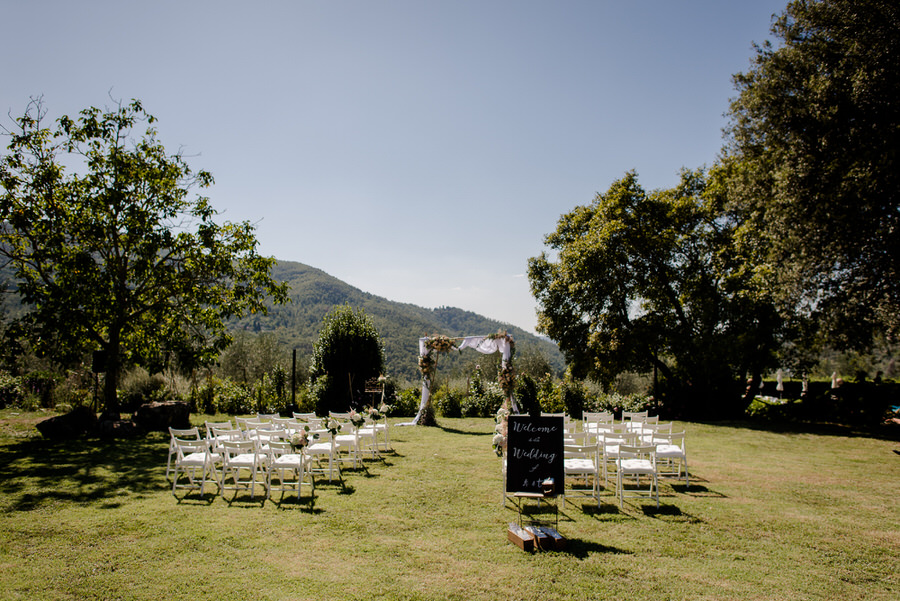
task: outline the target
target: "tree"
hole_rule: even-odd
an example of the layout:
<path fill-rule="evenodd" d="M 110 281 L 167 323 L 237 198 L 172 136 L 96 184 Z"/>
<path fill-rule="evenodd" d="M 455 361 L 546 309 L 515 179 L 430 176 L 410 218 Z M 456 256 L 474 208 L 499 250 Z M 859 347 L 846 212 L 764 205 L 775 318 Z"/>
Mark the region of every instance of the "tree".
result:
<path fill-rule="evenodd" d="M 729 195 L 734 209 L 746 215 L 744 240 L 768 247 L 762 262 L 772 266 L 785 314 L 814 317 L 833 342 L 849 347 L 865 345 L 880 331 L 900 332 L 900 102 L 900 6 L 892 0 L 795 0 L 773 21 L 772 32 L 779 42 L 777 48 L 768 42 L 756 47 L 751 69 L 734 77 L 738 95 L 732 102 L 723 161 L 732 172 Z"/>
<path fill-rule="evenodd" d="M 32 101 L 9 135 L 8 153 L 0 161 L 0 254 L 14 270 L 20 296 L 30 310 L 23 319 L 36 347 L 62 361 L 78 359 L 94 348 L 105 356 L 104 400 L 107 410 L 118 410 L 117 389 L 120 370 L 129 363 L 158 363 L 169 354 L 187 368 L 211 361 L 230 342 L 224 320 L 251 312 L 264 312 L 266 297 L 279 304 L 287 300 L 286 288 L 269 277 L 274 259 L 259 256 L 253 227 L 249 222 L 216 224 L 216 214 L 207 197 L 189 198 L 189 188 L 211 186 L 214 178 L 206 171 L 193 172 L 180 154 L 167 155 L 152 126 L 155 121 L 137 100 L 104 112 L 92 107 L 81 112 L 77 118 L 61 117 L 53 130 L 43 125 L 46 112 L 40 99 Z M 137 137 L 134 130 L 146 125 L 147 129 Z"/>
<path fill-rule="evenodd" d="M 334 307 L 325 317 L 318 338 L 313 347 L 311 375 L 312 388 L 317 398 L 317 411 L 324 416 L 329 411 L 346 411 L 348 407 L 360 408 L 365 399 L 365 381 L 382 375 L 384 368 L 384 358 L 383 343 L 372 321 L 361 308 L 355 311 L 348 305 Z"/>
<path fill-rule="evenodd" d="M 710 184 L 705 173 L 684 171 L 678 188 L 645 193 L 632 171 L 589 204 L 560 217 L 557 230 L 546 237 L 546 244 L 555 251 L 555 261 L 545 253 L 528 261 L 531 289 L 539 304 L 538 329 L 557 341 L 576 377 L 591 377 L 608 387 L 621 372 L 659 370 L 668 386 L 664 405 L 672 413 L 707 410 L 723 412 L 737 407 L 739 378 L 748 373 L 759 373 L 771 360 L 778 330 L 777 318 L 756 273 L 744 269 L 745 260 L 733 252 L 735 225 L 722 209 L 717 175 Z"/>

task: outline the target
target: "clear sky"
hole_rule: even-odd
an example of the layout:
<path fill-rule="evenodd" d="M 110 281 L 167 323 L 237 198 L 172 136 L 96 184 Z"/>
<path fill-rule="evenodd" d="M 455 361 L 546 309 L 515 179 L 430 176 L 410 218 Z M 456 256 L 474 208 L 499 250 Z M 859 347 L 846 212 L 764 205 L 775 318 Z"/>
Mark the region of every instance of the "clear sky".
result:
<path fill-rule="evenodd" d="M 720 150 L 728 100 L 735 94 L 730 76 L 749 68 L 753 43 L 768 39 L 772 13 L 781 13 L 787 0 L 493 0 L 93 1 L 0 0 L 2 71 L 0 75 L 0 107 L 5 124 L 23 113 L 30 97 L 43 95 L 50 118 L 137 97 L 158 120 L 159 136 L 170 152 L 183 151 L 193 168 L 211 171 L 217 183 L 207 191 L 222 220 L 254 222 L 263 255 L 309 264 L 369 293 L 426 307 L 455 306 L 532 331 L 537 317 L 525 272 L 528 258 L 539 254 L 561 215 L 587 203 L 632 168 L 646 189 L 675 186 L 680 168 L 710 166 Z"/>

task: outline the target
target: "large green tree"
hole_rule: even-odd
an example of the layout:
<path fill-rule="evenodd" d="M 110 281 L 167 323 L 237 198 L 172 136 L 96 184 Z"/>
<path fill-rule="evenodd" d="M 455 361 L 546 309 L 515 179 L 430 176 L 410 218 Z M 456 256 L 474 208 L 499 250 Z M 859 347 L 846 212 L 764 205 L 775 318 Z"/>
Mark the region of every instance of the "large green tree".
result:
<path fill-rule="evenodd" d="M 313 347 L 311 377 L 313 393 L 316 397 L 317 412 L 323 416 L 329 411 L 345 411 L 351 407 L 360 409 L 365 401 L 365 381 L 383 375 L 384 365 L 383 343 L 374 324 L 362 308 L 355 310 L 348 305 L 335 306 L 325 317 L 318 338 Z"/>
<path fill-rule="evenodd" d="M 757 45 L 750 70 L 734 76 L 738 95 L 732 102 L 723 161 L 732 174 L 729 190 L 734 209 L 746 215 L 744 240 L 768 249 L 762 260 L 772 266 L 785 314 L 813 317 L 833 341 L 854 347 L 869 341 L 873 333 L 886 330 L 900 331 L 900 87 L 900 4 L 893 0 L 795 0 L 773 21 L 772 31 L 777 43 Z"/>
<path fill-rule="evenodd" d="M 545 238 L 552 252 L 530 259 L 528 272 L 532 290 L 539 304 L 538 329 L 558 342 L 576 376 L 588 376 L 608 385 L 620 372 L 657 370 L 665 383 L 663 404 L 673 414 L 704 411 L 723 413 L 739 408 L 740 382 L 745 374 L 757 375 L 771 362 L 779 324 L 760 273 L 746 269 L 746 259 L 735 252 L 736 222 L 722 210 L 720 187 L 701 171 L 684 171 L 678 188 L 647 193 L 638 183 L 636 174 L 630 172 L 587 206 L 582 206 L 561 217 L 556 230 Z"/>
<path fill-rule="evenodd" d="M 189 367 L 213 359 L 229 342 L 225 319 L 264 310 L 267 297 L 279 303 L 286 299 L 286 288 L 269 277 L 274 259 L 259 256 L 253 226 L 248 223 L 215 223 L 216 214 L 207 197 L 189 195 L 192 187 L 206 188 L 214 182 L 208 171 L 192 171 L 181 155 L 168 155 L 152 126 L 155 120 L 136 100 L 110 110 L 86 109 L 75 118 L 61 117 L 53 129 L 45 126 L 45 110 L 40 99 L 33 101 L 8 134 L 8 151 L 0 161 L 0 254 L 14 270 L 20 296 L 30 310 L 25 318 L 35 347 L 62 361 L 82 357 L 86 351 L 101 350 L 105 360 L 104 400 L 107 410 L 118 410 L 117 387 L 120 370 L 129 363 L 156 363 L 167 353 Z"/>

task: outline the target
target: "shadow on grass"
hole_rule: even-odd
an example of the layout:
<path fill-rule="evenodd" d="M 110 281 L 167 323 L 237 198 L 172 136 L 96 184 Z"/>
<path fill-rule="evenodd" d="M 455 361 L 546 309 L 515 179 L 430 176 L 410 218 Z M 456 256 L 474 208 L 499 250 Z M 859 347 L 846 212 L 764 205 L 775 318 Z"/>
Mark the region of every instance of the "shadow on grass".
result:
<path fill-rule="evenodd" d="M 298 499 L 296 496 L 287 496 L 276 500 L 273 497 L 272 501 L 280 511 L 299 511 L 302 513 L 308 513 L 314 515 L 318 515 L 324 513 L 323 509 L 316 508 L 316 497 L 312 496 L 302 497 Z"/>
<path fill-rule="evenodd" d="M 162 489 L 171 488 L 171 482 L 165 478 L 168 439 L 158 433 L 151 433 L 147 437 L 128 440 L 108 440 L 91 438 L 57 441 L 34 438 L 0 446 L 0 480 L 4 481 L 4 511 L 29 511 L 40 507 L 46 503 L 62 501 L 110 508 L 125 494 L 156 494 Z"/>
<path fill-rule="evenodd" d="M 591 555 L 598 554 L 611 554 L 632 555 L 634 552 L 614 547 L 601 544 L 595 541 L 589 541 L 578 539 L 567 539 L 565 548 L 554 552 L 563 555 L 568 555 L 580 559 L 584 559 Z"/>
<path fill-rule="evenodd" d="M 677 505 L 662 504 L 658 507 L 651 505 L 641 505 L 641 512 L 648 517 L 664 520 L 668 518 L 678 518 L 670 521 L 689 524 L 702 524 L 703 520 L 694 515 L 688 513 L 684 513 Z"/>
<path fill-rule="evenodd" d="M 447 433 L 481 437 L 492 437 L 495 432 L 470 431 L 462 430 L 454 428 L 449 428 L 439 425 L 438 428 L 443 431 Z"/>
<path fill-rule="evenodd" d="M 889 425 L 846 425 L 831 423 L 791 421 L 779 422 L 770 422 L 742 420 L 738 421 L 698 422 L 714 426 L 730 427 L 789 435 L 812 435 L 857 438 L 861 437 L 900 442 L 900 427 Z"/>

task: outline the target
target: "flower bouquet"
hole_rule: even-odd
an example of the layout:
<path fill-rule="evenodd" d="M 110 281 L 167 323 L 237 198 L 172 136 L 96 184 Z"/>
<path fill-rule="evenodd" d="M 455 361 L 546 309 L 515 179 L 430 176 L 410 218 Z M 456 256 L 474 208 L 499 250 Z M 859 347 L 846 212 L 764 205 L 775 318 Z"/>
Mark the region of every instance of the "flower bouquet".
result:
<path fill-rule="evenodd" d="M 299 432 L 295 432 L 290 438 L 290 442 L 292 449 L 295 453 L 299 452 L 309 444 L 309 437 L 307 431 L 303 430 L 305 431 Z"/>
<path fill-rule="evenodd" d="M 353 426 L 357 428 L 361 427 L 365 423 L 365 419 L 363 415 L 352 409 L 349 413 L 349 419 Z"/>
<path fill-rule="evenodd" d="M 380 406 L 376 409 L 374 406 L 367 408 L 368 416 L 371 420 L 376 421 L 376 422 L 386 417 L 387 412 L 390 411 L 391 407 L 385 403 L 382 402 Z"/>
<path fill-rule="evenodd" d="M 330 417 L 323 423 L 323 429 L 327 430 L 331 435 L 333 437 L 337 435 L 341 428 L 340 424 L 334 417 Z"/>

